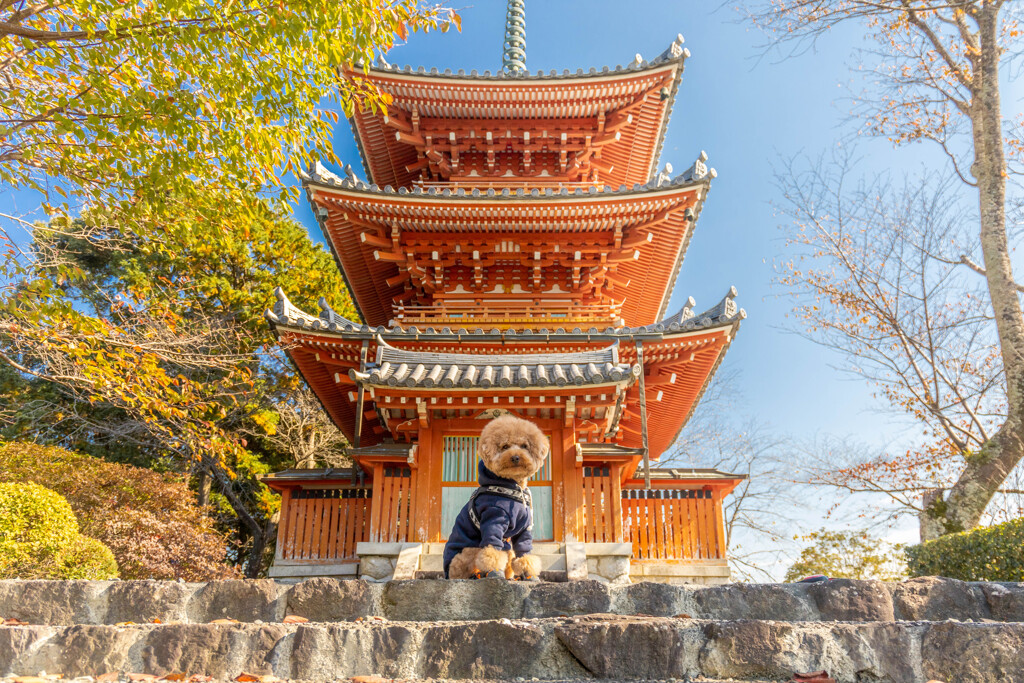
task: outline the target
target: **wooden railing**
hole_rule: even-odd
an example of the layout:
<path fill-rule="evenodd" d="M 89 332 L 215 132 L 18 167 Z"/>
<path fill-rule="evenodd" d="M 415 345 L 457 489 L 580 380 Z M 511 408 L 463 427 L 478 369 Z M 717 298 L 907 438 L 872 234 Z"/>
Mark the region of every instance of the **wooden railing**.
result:
<path fill-rule="evenodd" d="M 382 466 L 379 482 L 375 481 L 372 513 L 372 518 L 376 525 L 371 531 L 371 540 L 379 542 L 402 542 L 411 540 L 415 532 L 415 502 L 414 497 L 416 478 L 416 473 L 407 466 Z"/>
<path fill-rule="evenodd" d="M 553 303 L 537 306 L 526 303 L 511 303 L 504 305 L 497 303 L 479 305 L 474 302 L 450 302 L 436 305 L 394 305 L 392 323 L 404 326 L 418 324 L 456 326 L 480 326 L 487 325 L 500 327 L 520 324 L 570 328 L 584 324 L 621 325 L 621 306 L 596 304 L 575 306 Z"/>
<path fill-rule="evenodd" d="M 363 488 L 338 488 L 334 489 L 300 489 L 291 491 L 285 500 L 278 532 L 280 538 L 278 555 L 280 560 L 320 562 L 331 561 L 356 561 L 355 547 L 358 542 L 369 540 L 371 490 Z"/>
<path fill-rule="evenodd" d="M 622 520 L 625 541 L 633 544 L 633 559 L 692 560 L 725 559 L 725 553 L 720 502 L 713 497 L 713 492 L 700 490 L 630 489 L 622 491 Z"/>
<path fill-rule="evenodd" d="M 581 536 L 581 542 L 621 542 L 623 538 L 623 530 L 622 501 L 618 476 L 613 476 L 610 467 L 583 467 L 583 510 Z"/>

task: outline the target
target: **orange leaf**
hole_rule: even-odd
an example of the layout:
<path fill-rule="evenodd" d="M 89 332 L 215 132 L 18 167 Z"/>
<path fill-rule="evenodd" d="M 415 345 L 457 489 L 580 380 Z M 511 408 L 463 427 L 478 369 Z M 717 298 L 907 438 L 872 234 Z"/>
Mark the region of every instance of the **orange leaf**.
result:
<path fill-rule="evenodd" d="M 0 618 L 0 626 L 19 626 L 28 625 L 28 622 L 22 621 L 16 618 Z"/>
<path fill-rule="evenodd" d="M 403 41 L 407 40 L 408 36 L 408 29 L 406 23 L 403 21 L 398 23 L 397 28 L 397 32 L 399 36 Z"/>
<path fill-rule="evenodd" d="M 164 676 L 159 680 L 170 681 L 185 681 L 187 677 L 185 673 L 172 673 Z"/>
<path fill-rule="evenodd" d="M 222 618 L 220 619 L 216 619 L 208 623 L 211 624 L 236 624 L 240 623 L 239 621 L 234 619 L 228 618 Z"/>
<path fill-rule="evenodd" d="M 283 623 L 288 624 L 308 623 L 309 619 L 296 615 L 288 615 L 283 619 Z"/>

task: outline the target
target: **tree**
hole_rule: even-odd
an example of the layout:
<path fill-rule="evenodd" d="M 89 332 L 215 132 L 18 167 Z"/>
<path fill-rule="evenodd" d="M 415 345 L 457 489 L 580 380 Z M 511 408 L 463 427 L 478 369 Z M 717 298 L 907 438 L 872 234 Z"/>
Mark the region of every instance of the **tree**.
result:
<path fill-rule="evenodd" d="M 795 563 L 787 570 L 784 580 L 789 583 L 810 575 L 822 574 L 831 578 L 868 579 L 887 581 L 898 581 L 906 578 L 907 571 L 900 544 L 892 544 L 861 531 L 830 531 L 822 529 L 802 538 L 811 544 L 803 549 Z"/>
<path fill-rule="evenodd" d="M 81 533 L 102 542 L 113 553 L 122 579 L 141 579 L 206 581 L 237 576 L 236 570 L 228 564 L 229 547 L 224 536 L 215 530 L 213 519 L 195 504 L 194 495 L 184 483 L 167 474 L 75 453 L 60 448 L 23 443 L 0 443 L 0 482 L 44 484 L 67 501 L 78 520 Z"/>
<path fill-rule="evenodd" d="M 281 360 L 280 350 L 261 315 L 274 301 L 273 287 L 279 285 L 308 307 L 322 295 L 343 314 L 351 315 L 351 305 L 338 269 L 324 250 L 310 241 L 304 230 L 272 206 L 246 193 L 227 193 L 209 185 L 179 197 L 165 196 L 162 205 L 173 208 L 174 221 L 138 205 L 124 212 L 119 205 L 93 209 L 77 219 L 60 218 L 36 229 L 32 248 L 0 300 L 0 360 L 7 362 L 15 401 L 6 401 L 9 436 L 43 441 L 211 480 L 226 523 L 233 527 L 248 576 L 258 575 L 265 550 L 274 540 L 277 499 L 257 479 L 273 469 L 307 459 L 307 454 L 282 451 L 282 444 L 251 438 L 255 430 L 270 437 L 279 421 L 277 409 L 291 405 L 300 380 Z"/>
<path fill-rule="evenodd" d="M 1015 13 L 1021 11 L 1004 0 L 850 0 L 828 3 L 817 0 L 784 0 L 755 8 L 752 18 L 781 44 L 806 45 L 840 24 L 856 22 L 867 27 L 875 41 L 874 90 L 861 97 L 865 133 L 883 136 L 898 145 L 921 141 L 936 143 L 949 159 L 953 172 L 978 197 L 976 243 L 981 265 L 965 256 L 957 261 L 984 277 L 988 304 L 992 309 L 1002 375 L 1000 382 L 1005 399 L 1005 415 L 980 444 L 963 449 L 963 464 L 947 494 L 930 497 L 925 514 L 933 523 L 922 525 L 927 533 L 951 533 L 976 526 L 993 497 L 1024 456 L 1024 320 L 1012 268 L 1006 218 L 1008 151 L 1019 150 L 1020 144 L 1004 138 L 1005 123 L 1001 104 L 1000 69 L 1020 53 L 1021 33 Z M 924 399 L 934 404 L 942 399 L 934 394 Z"/>
<path fill-rule="evenodd" d="M 118 577 L 118 567 L 110 550 L 99 541 L 82 535 L 72 508 L 63 497 L 51 490 L 38 484 L 18 482 L 14 483 L 0 483 L 0 578 L 35 579 L 109 579 Z"/>
<path fill-rule="evenodd" d="M 0 180 L 16 187 L 27 186 L 66 197 L 70 192 L 92 201 L 108 202 L 110 198 L 144 198 L 153 203 L 168 192 L 177 195 L 194 190 L 193 179 L 225 187 L 257 190 L 278 184 L 278 175 L 313 155 L 335 160 L 330 139 L 337 111 L 317 108 L 324 96 L 348 114 L 360 99 L 375 107 L 383 103 L 382 96 L 362 79 L 339 78 L 340 68 L 370 62 L 413 31 L 447 27 L 459 19 L 451 11 L 412 0 L 287 0 L 271 3 L 243 0 L 225 5 L 197 0 L 59 0 L 48 2 L 5 0 L 0 11 Z"/>
<path fill-rule="evenodd" d="M 811 482 L 833 486 L 854 493 L 879 493 L 899 505 L 895 514 L 924 512 L 922 495 L 953 486 L 973 454 L 981 450 L 1005 419 L 1006 404 L 1001 361 L 985 288 L 974 273 L 962 268 L 961 255 L 971 254 L 970 221 L 958 204 L 950 182 L 908 180 L 900 185 L 884 177 L 858 182 L 848 180 L 854 171 L 846 154 L 829 163 L 819 162 L 801 171 L 790 165 L 780 174 L 785 213 L 794 220 L 788 241 L 791 259 L 779 265 L 779 283 L 797 296 L 793 312 L 803 335 L 845 357 L 844 370 L 875 385 L 887 406 L 923 428 L 921 438 L 905 452 L 862 455 L 862 449 L 845 441 L 817 443 L 803 463 Z M 999 493 L 989 511 L 1008 518 L 1020 513 L 1021 505 L 1012 482 Z M 942 532 L 928 529 L 932 517 L 924 515 L 924 536 Z"/>
<path fill-rule="evenodd" d="M 739 374 L 725 370 L 719 370 L 679 438 L 657 463 L 662 467 L 712 468 L 746 477 L 726 500 L 723 508 L 725 532 L 730 565 L 737 576 L 745 580 L 772 580 L 772 570 L 784 554 L 795 524 L 794 487 L 784 455 L 789 453 L 786 441 L 774 434 L 761 423 L 737 416 Z"/>

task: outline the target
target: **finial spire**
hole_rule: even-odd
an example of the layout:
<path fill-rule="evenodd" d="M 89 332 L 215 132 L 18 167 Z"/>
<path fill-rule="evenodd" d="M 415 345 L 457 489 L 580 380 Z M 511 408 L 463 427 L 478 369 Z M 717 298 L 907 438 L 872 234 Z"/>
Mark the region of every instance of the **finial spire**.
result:
<path fill-rule="evenodd" d="M 525 0 L 508 0 L 508 6 L 506 18 L 506 30 L 503 48 L 503 71 L 512 74 L 517 74 L 526 71 L 526 49 Z"/>

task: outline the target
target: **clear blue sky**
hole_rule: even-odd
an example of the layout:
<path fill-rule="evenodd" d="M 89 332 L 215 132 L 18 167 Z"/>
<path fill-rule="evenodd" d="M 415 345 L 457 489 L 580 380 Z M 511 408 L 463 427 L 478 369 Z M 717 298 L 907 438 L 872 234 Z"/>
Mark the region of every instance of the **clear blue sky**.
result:
<path fill-rule="evenodd" d="M 527 0 L 527 65 L 529 70 L 602 67 L 629 63 L 637 52 L 649 59 L 663 51 L 680 32 L 691 52 L 669 126 L 660 164 L 671 163 L 677 171 L 687 168 L 703 149 L 718 172 L 687 254 L 670 309 L 675 310 L 691 295 L 697 300 L 698 310 L 715 304 L 733 284 L 739 289 L 739 303 L 749 313 L 727 358 L 728 366 L 739 370 L 745 411 L 777 430 L 800 439 L 820 434 L 862 435 L 878 446 L 903 430 L 875 412 L 869 388 L 829 367 L 839 359 L 801 338 L 778 329 L 791 305 L 771 288 L 771 261 L 784 247 L 771 204 L 775 194 L 772 164 L 801 150 L 811 156 L 830 149 L 848 131 L 845 80 L 853 41 L 839 37 L 821 44 L 816 52 L 786 60 L 762 56 L 763 37 L 729 8 L 714 2 L 658 2 L 650 1 L 540 2 Z M 463 33 L 415 35 L 387 55 L 394 64 L 457 69 L 500 70 L 506 3 L 489 0 L 461 8 Z M 343 121 L 336 129 L 335 147 L 339 157 L 362 173 L 349 125 Z M 312 214 L 304 203 L 296 207 L 296 216 L 320 239 Z"/>

